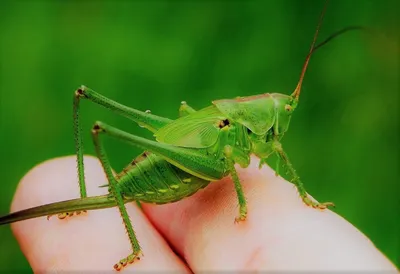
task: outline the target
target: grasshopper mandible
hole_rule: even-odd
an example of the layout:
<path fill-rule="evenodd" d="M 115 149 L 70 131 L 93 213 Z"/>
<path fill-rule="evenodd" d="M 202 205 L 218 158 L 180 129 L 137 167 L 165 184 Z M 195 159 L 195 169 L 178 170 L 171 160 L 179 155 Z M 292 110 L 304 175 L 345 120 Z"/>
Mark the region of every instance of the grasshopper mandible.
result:
<path fill-rule="evenodd" d="M 142 252 L 124 204 L 133 201 L 140 202 L 162 204 L 175 202 L 192 195 L 212 182 L 229 175 L 233 180 L 239 203 L 239 213 L 234 222 L 244 222 L 248 213 L 246 201 L 238 175 L 235 169 L 235 163 L 245 168 L 250 164 L 250 154 L 255 154 L 260 160 L 259 168 L 263 166 L 270 155 L 275 154 L 287 169 L 305 205 L 320 209 L 325 209 L 334 203 L 318 203 L 309 198 L 305 189 L 282 146 L 280 140 L 288 129 L 291 117 L 298 104 L 303 80 L 312 53 L 334 36 L 315 46 L 320 26 L 322 22 L 328 0 L 326 2 L 318 23 L 310 50 L 303 66 L 297 86 L 291 95 L 276 93 L 267 93 L 253 96 L 213 101 L 212 105 L 197 111 L 184 102 L 180 106 L 178 119 L 172 120 L 128 107 L 112 100 L 84 86 L 77 89 L 73 97 L 74 129 L 80 192 L 80 198 L 40 206 L 16 212 L 0 217 L 0 225 L 42 216 L 57 214 L 60 219 L 89 210 L 118 207 L 120 212 L 133 249 L 131 254 L 114 265 L 115 270 L 120 270 L 129 263 L 139 260 Z M 97 155 L 101 163 L 108 180 L 109 195 L 87 197 L 84 172 L 83 153 L 79 113 L 80 103 L 82 99 L 91 101 L 131 120 L 154 133 L 155 141 L 133 135 L 101 122 L 96 122 L 92 129 L 92 136 Z M 101 139 L 107 135 L 126 142 L 145 151 L 124 168 L 121 172 L 114 176 Z"/>

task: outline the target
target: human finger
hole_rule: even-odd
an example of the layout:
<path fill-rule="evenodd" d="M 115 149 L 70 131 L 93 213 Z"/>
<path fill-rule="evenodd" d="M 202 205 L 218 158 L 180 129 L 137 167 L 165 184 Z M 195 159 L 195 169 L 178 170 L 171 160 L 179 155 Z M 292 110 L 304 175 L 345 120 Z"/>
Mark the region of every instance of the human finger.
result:
<path fill-rule="evenodd" d="M 34 272 L 63 271 L 99 271 L 112 270 L 115 263 L 126 257 L 132 252 L 130 243 L 117 208 L 100 209 L 59 221 L 55 215 L 49 220 L 44 217 L 13 223 L 11 228 Z M 79 197 L 75 157 L 64 157 L 47 161 L 33 168 L 20 182 L 12 204 L 12 212 L 35 206 Z M 157 271 L 161 270 L 187 272 L 187 267 L 173 252 L 136 205 L 132 204 L 126 204 L 127 210 L 139 240 L 145 256 L 142 260 L 126 267 L 141 271 Z M 97 187 L 107 182 L 104 173 L 98 160 L 92 157 L 85 157 L 86 181 L 89 195 L 104 195 L 108 188 Z"/>
<path fill-rule="evenodd" d="M 228 178 L 212 183 L 206 188 L 192 196 L 174 204 L 160 206 L 144 205 L 147 216 L 181 256 L 185 258 L 189 266 L 195 271 L 290 271 L 297 270 L 313 271 L 364 270 L 373 271 L 395 270 L 394 266 L 374 246 L 364 235 L 348 222 L 330 210 L 318 210 L 307 206 L 302 202 L 294 185 L 276 176 L 268 166 L 258 170 L 257 161 L 253 158 L 251 166 L 246 169 L 238 168 L 240 178 L 248 204 L 248 218 L 242 223 L 234 224 L 233 220 L 238 213 L 238 201 L 233 182 Z"/>

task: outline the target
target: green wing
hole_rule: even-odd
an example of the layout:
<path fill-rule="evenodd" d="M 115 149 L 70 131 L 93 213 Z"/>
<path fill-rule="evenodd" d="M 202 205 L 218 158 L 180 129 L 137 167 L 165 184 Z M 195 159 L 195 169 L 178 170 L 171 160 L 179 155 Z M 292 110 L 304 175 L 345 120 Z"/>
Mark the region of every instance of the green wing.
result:
<path fill-rule="evenodd" d="M 160 142 L 182 147 L 199 148 L 203 148 L 211 146 L 216 143 L 221 128 L 219 127 L 220 121 L 227 118 L 214 106 L 211 106 L 180 118 L 159 129 L 155 134 L 156 140 Z"/>

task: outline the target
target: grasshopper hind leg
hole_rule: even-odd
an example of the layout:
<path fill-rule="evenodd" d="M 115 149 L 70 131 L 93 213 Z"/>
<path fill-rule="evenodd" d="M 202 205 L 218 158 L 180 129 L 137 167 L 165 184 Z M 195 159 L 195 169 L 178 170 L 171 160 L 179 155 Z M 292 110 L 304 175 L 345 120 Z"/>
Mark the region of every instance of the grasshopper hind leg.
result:
<path fill-rule="evenodd" d="M 93 140 L 97 155 L 101 163 L 108 180 L 109 184 L 109 191 L 115 200 L 120 212 L 126 230 L 132 247 L 132 253 L 128 256 L 122 259 L 113 266 L 115 270 L 119 271 L 123 268 L 128 264 L 132 263 L 137 260 L 140 260 L 141 256 L 143 256 L 140 245 L 138 241 L 127 212 L 122 194 L 120 189 L 115 178 L 107 155 L 101 141 L 100 142 L 99 134 L 105 131 L 96 123 L 93 128 L 92 133 Z"/>
<path fill-rule="evenodd" d="M 88 212 L 85 210 L 81 210 L 83 211 L 67 212 L 57 214 L 58 219 L 62 220 L 68 218 L 66 217 L 70 217 L 80 215 Z M 53 215 L 48 215 L 47 218 L 48 221 L 52 216 Z"/>
<path fill-rule="evenodd" d="M 82 86 L 76 90 L 73 97 L 73 110 L 74 130 L 75 144 L 77 159 L 78 180 L 81 198 L 86 198 L 87 196 L 84 168 L 83 155 L 83 147 L 80 120 L 80 101 L 83 99 L 87 100 L 106 108 L 134 121 L 144 127 L 153 132 L 157 131 L 160 128 L 171 122 L 171 120 L 134 109 L 112 100 L 84 86 Z M 76 212 L 67 212 L 58 214 L 58 219 L 64 219 L 68 217 L 85 213 L 86 211 Z M 48 220 L 51 216 L 47 216 Z"/>

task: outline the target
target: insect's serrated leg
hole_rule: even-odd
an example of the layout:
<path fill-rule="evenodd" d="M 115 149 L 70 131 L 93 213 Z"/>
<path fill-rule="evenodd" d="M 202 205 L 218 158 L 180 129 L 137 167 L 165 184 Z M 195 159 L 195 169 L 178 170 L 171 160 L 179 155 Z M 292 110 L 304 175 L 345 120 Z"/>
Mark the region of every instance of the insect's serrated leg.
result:
<path fill-rule="evenodd" d="M 121 260 L 116 264 L 114 265 L 114 269 L 119 271 L 129 263 L 132 263 L 136 260 L 140 260 L 140 256 L 142 255 L 141 248 L 137 239 L 126 209 L 123 198 L 114 176 L 112 170 L 110 163 L 104 148 L 101 141 L 100 142 L 99 134 L 103 132 L 103 129 L 96 124 L 95 124 L 93 128 L 92 133 L 93 140 L 97 155 L 100 160 L 109 183 L 109 190 L 115 200 L 118 207 L 131 244 L 134 252 L 127 257 Z"/>
<path fill-rule="evenodd" d="M 78 103 L 80 99 L 88 99 L 88 100 L 104 107 L 120 115 L 132 120 L 142 127 L 147 129 L 152 132 L 156 132 L 158 130 L 162 127 L 171 122 L 172 120 L 152 114 L 149 112 L 145 112 L 123 105 L 104 96 L 96 92 L 89 88 L 82 86 L 76 90 L 74 104 Z"/>
<path fill-rule="evenodd" d="M 80 100 L 83 99 L 89 99 L 88 100 L 104 107 L 130 119 L 153 132 L 157 131 L 160 128 L 171 122 L 171 120 L 134 109 L 118 103 L 86 87 L 82 86 L 76 90 L 74 95 L 73 108 L 74 130 L 75 143 L 77 159 L 77 164 L 80 193 L 81 198 L 87 197 L 87 196 L 84 172 L 83 151 L 83 145 L 81 136 L 80 115 Z"/>
<path fill-rule="evenodd" d="M 181 105 L 179 109 L 179 116 L 182 117 L 186 116 L 192 113 L 196 112 L 196 110 L 191 107 L 184 101 L 183 102 L 182 100 Z"/>
<path fill-rule="evenodd" d="M 300 196 L 305 204 L 312 207 L 321 209 L 325 209 L 329 206 L 334 206 L 333 202 L 329 202 L 319 203 L 314 201 L 309 198 L 304 186 L 292 165 L 287 155 L 284 151 L 280 142 L 276 140 L 274 141 L 273 142 L 273 146 L 274 152 L 275 150 L 278 155 L 278 156 L 283 162 L 292 176 L 292 182 L 297 188 Z"/>
<path fill-rule="evenodd" d="M 226 165 L 222 159 L 218 160 L 205 154 L 201 153 L 194 149 L 189 148 L 177 147 L 169 144 L 161 143 L 134 135 L 101 122 L 96 122 L 96 125 L 109 136 L 122 140 L 138 148 L 154 153 L 180 169 L 202 179 L 209 181 L 219 180 L 225 176 L 226 172 Z"/>
<path fill-rule="evenodd" d="M 234 166 L 235 162 L 233 159 L 234 152 L 234 148 L 232 148 L 232 147 L 228 145 L 224 147 L 224 153 L 227 159 L 228 166 L 230 173 L 231 176 L 234 183 L 236 192 L 237 194 L 239 205 L 239 216 L 235 218 L 235 223 L 238 223 L 242 221 L 245 221 L 247 216 L 247 204 L 245 196 L 238 175 Z"/>

